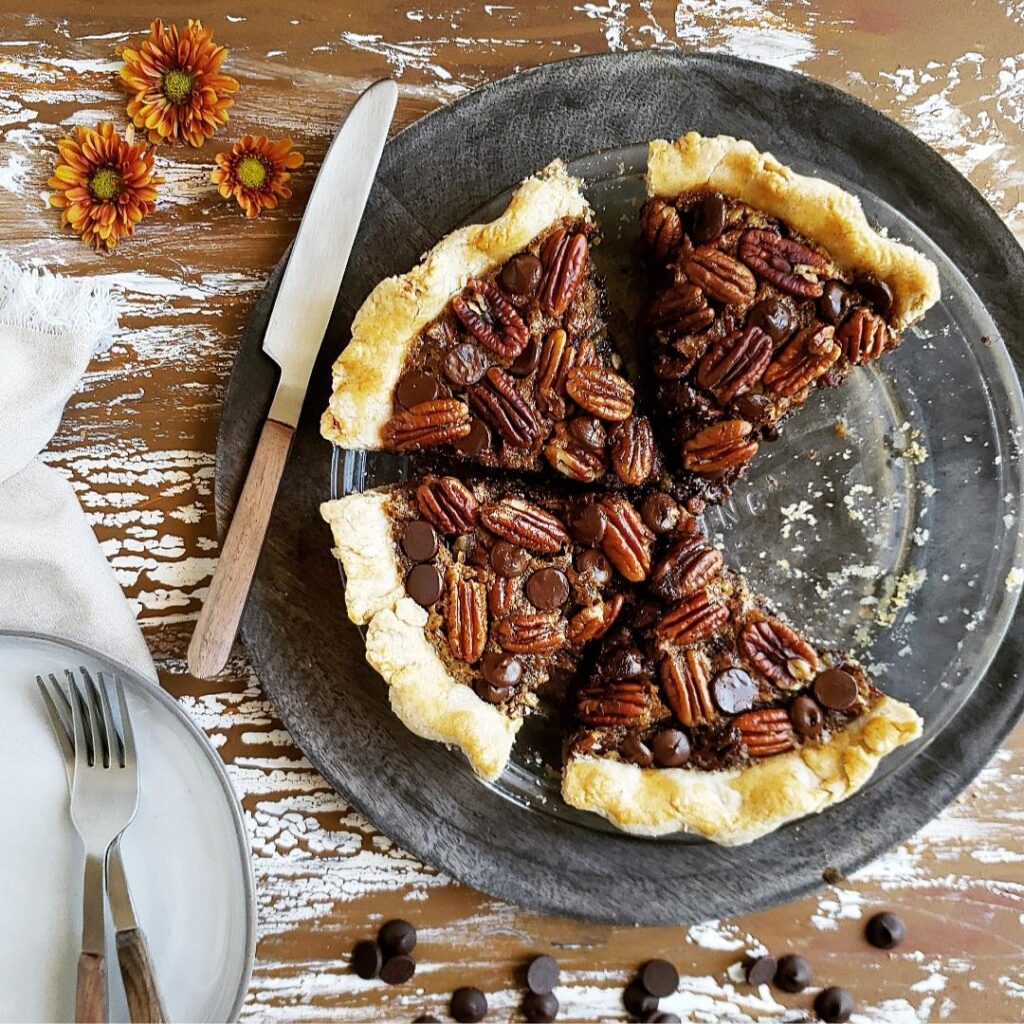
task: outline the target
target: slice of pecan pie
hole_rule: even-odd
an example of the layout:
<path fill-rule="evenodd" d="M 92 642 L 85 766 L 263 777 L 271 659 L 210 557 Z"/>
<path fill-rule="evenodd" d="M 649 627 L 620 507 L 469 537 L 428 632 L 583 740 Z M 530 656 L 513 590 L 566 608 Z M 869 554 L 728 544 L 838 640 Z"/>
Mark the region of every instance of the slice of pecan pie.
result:
<path fill-rule="evenodd" d="M 345 571 L 347 609 L 352 621 L 366 625 L 366 659 L 388 681 L 391 704 L 404 723 L 419 735 L 461 747 L 479 776 L 492 780 L 502 772 L 523 715 L 536 705 L 540 690 L 549 686 L 557 699 L 577 671 L 584 648 L 605 634 L 632 600 L 629 587 L 648 576 L 654 534 L 644 521 L 659 510 L 637 510 L 622 494 L 568 495 L 513 483 L 427 475 L 414 483 L 344 497 L 321 506 Z"/>
<path fill-rule="evenodd" d="M 613 367 L 619 362 L 606 337 L 603 288 L 589 254 L 596 237 L 591 211 L 576 180 L 558 160 L 519 186 L 504 213 L 491 223 L 464 227 L 445 237 L 408 273 L 380 282 L 352 321 L 352 338 L 333 368 L 333 396 L 320 424 L 324 437 L 343 447 L 403 452 L 434 451 L 487 466 L 530 471 L 550 466 L 573 481 L 592 482 L 607 475 L 627 485 L 639 485 L 658 474 L 659 463 L 649 420 L 634 412 L 634 388 Z"/>
<path fill-rule="evenodd" d="M 752 594 L 741 575 L 724 567 L 722 555 L 705 540 L 692 520 L 683 519 L 655 566 L 644 595 L 624 614 L 605 638 L 595 669 L 578 690 L 575 707 L 578 729 L 570 738 L 563 778 L 563 796 L 571 805 L 603 815 L 623 830 L 646 836 L 688 830 L 727 846 L 749 842 L 791 820 L 816 812 L 851 795 L 866 782 L 883 756 L 920 735 L 921 720 L 911 707 L 879 692 L 856 659 L 810 641 L 772 609 L 764 597 Z"/>
<path fill-rule="evenodd" d="M 763 441 L 777 438 L 782 419 L 805 402 L 813 389 L 836 387 L 852 371 L 900 344 L 903 331 L 915 323 L 939 297 L 936 267 L 920 253 L 873 230 L 854 196 L 823 180 L 801 176 L 745 141 L 725 136 L 706 138 L 692 132 L 674 142 L 656 141 L 650 143 L 647 178 L 648 200 L 642 211 L 643 240 L 654 286 L 646 304 L 644 329 L 649 341 L 656 402 L 665 431 L 662 441 L 683 489 L 715 500 L 724 496 Z"/>

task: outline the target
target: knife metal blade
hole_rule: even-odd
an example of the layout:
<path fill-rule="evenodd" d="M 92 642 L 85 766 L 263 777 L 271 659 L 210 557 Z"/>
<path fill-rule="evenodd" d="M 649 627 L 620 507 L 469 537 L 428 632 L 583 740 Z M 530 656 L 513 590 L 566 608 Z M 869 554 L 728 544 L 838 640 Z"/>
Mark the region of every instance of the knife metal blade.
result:
<path fill-rule="evenodd" d="M 365 91 L 354 104 L 329 147 L 308 201 L 266 330 L 262 348 L 281 367 L 281 375 L 268 419 L 296 427 L 308 384 L 337 296 L 385 143 L 398 98 L 397 84 L 389 79 L 376 82 Z"/>

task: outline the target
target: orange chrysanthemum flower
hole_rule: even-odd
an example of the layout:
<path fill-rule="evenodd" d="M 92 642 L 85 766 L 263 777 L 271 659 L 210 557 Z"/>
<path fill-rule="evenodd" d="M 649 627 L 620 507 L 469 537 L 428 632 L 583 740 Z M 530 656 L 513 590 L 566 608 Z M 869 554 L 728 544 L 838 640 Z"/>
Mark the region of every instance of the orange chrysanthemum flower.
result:
<path fill-rule="evenodd" d="M 227 152 L 216 155 L 217 168 L 211 173 L 211 180 L 218 185 L 220 193 L 225 199 L 233 196 L 249 218 L 255 218 L 264 208 L 275 209 L 279 201 L 288 199 L 292 193 L 287 184 L 291 177 L 289 171 L 303 165 L 304 157 L 293 148 L 292 140 L 288 139 L 272 142 L 267 137 L 246 135 Z"/>
<path fill-rule="evenodd" d="M 76 128 L 75 136 L 57 142 L 59 155 L 49 185 L 57 191 L 49 197 L 50 205 L 63 210 L 62 224 L 70 227 L 86 242 L 98 249 L 114 249 L 120 238 L 132 235 L 136 225 L 156 207 L 157 187 L 164 180 L 155 175 L 153 150 L 144 143 L 135 143 L 130 136 L 126 141 L 118 135 L 111 122 L 101 122 L 96 129 L 82 126 Z"/>
<path fill-rule="evenodd" d="M 124 85 L 133 94 L 127 105 L 127 112 L 136 126 L 147 131 L 151 142 L 186 142 L 197 148 L 229 119 L 226 111 L 234 102 L 228 95 L 238 90 L 238 81 L 218 70 L 229 51 L 212 43 L 212 31 L 204 30 L 201 23 L 190 19 L 184 32 L 173 25 L 165 29 L 158 18 L 152 23 L 149 37 L 137 51 L 124 47 L 119 51 L 125 62 L 119 72 Z"/>

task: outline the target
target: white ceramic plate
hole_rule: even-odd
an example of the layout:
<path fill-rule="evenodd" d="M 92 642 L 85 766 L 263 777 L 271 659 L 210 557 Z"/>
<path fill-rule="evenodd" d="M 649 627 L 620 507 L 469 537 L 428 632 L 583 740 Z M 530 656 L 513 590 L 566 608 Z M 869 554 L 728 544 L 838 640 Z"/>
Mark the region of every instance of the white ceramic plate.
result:
<path fill-rule="evenodd" d="M 82 850 L 69 817 L 64 765 L 34 676 L 80 666 L 122 676 L 139 750 L 141 793 L 137 817 L 121 843 L 139 922 L 146 933 L 169 1018 L 200 1022 L 236 1020 L 248 985 L 255 946 L 255 908 L 249 844 L 240 808 L 221 761 L 199 729 L 162 689 L 93 653 L 45 638 L 0 632 L 0 908 L 0 1021 L 73 1021 L 76 964 L 80 946 L 82 874 Z M 108 948 L 112 1021 L 129 1020 L 113 945 Z"/>

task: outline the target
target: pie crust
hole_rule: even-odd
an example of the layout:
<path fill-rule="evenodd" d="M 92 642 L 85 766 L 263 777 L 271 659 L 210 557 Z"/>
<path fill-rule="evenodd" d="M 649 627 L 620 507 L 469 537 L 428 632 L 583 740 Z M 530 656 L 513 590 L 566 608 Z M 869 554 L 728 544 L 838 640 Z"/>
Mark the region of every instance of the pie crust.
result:
<path fill-rule="evenodd" d="M 382 429 L 392 413 L 392 396 L 409 348 L 419 331 L 441 313 L 451 298 L 472 278 L 482 275 L 521 250 L 551 226 L 566 217 L 590 220 L 593 214 L 581 190 L 581 181 L 568 175 L 564 162 L 556 160 L 517 187 L 505 211 L 490 223 L 468 225 L 445 236 L 410 272 L 385 279 L 374 288 L 353 319 L 350 342 L 333 366 L 333 394 L 321 420 L 321 435 L 338 445 L 346 448 L 378 449 L 382 447 Z"/>
<path fill-rule="evenodd" d="M 479 776 L 491 782 L 499 777 L 506 764 L 521 721 L 508 718 L 451 676 L 426 635 L 428 612 L 406 596 L 389 521 L 385 513 L 386 495 L 378 493 L 358 493 L 321 504 L 321 515 L 331 526 L 335 543 L 334 553 L 341 561 L 345 571 L 346 601 L 351 621 L 366 626 L 366 659 L 388 684 L 391 706 L 402 722 L 418 736 L 460 747 Z"/>
<path fill-rule="evenodd" d="M 750 142 L 723 135 L 708 138 L 691 131 L 675 141 L 655 140 L 648 145 L 647 191 L 650 196 L 676 196 L 685 192 L 707 189 L 723 193 L 781 220 L 812 241 L 822 246 L 842 269 L 853 272 L 872 272 L 891 286 L 894 296 L 894 326 L 901 329 L 917 321 L 940 296 L 937 269 L 931 261 L 910 247 L 879 234 L 869 225 L 858 198 L 826 181 L 798 174 L 767 153 L 760 152 Z"/>
<path fill-rule="evenodd" d="M 786 822 L 818 812 L 856 792 L 867 781 L 882 757 L 921 734 L 921 719 L 909 705 L 883 695 L 876 704 L 823 743 L 813 744 L 732 770 L 710 772 L 681 768 L 642 768 L 634 764 L 590 757 L 571 757 L 563 770 L 562 796 L 571 806 L 600 814 L 622 830 L 636 835 L 653 836 L 686 830 L 723 845 L 741 845 L 763 836 Z"/>

